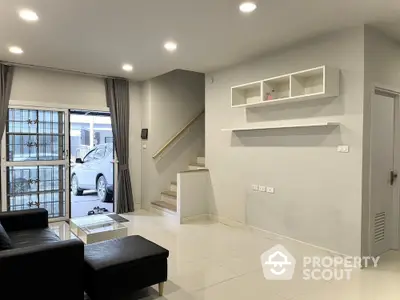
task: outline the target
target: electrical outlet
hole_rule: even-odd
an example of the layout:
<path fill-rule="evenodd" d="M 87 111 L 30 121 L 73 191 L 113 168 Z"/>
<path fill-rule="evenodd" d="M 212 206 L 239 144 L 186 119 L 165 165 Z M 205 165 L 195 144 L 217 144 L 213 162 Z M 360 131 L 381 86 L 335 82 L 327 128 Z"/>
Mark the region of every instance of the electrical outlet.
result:
<path fill-rule="evenodd" d="M 274 194 L 275 193 L 275 189 L 272 187 L 267 187 L 267 193 Z"/>
<path fill-rule="evenodd" d="M 258 188 L 260 192 L 266 192 L 266 187 L 261 185 L 260 184 Z"/>
<path fill-rule="evenodd" d="M 349 151 L 349 146 L 347 145 L 340 145 L 337 147 L 337 151 L 343 153 L 348 153 Z"/>
<path fill-rule="evenodd" d="M 259 191 L 259 186 L 254 184 L 252 186 L 252 190 L 255 191 Z"/>

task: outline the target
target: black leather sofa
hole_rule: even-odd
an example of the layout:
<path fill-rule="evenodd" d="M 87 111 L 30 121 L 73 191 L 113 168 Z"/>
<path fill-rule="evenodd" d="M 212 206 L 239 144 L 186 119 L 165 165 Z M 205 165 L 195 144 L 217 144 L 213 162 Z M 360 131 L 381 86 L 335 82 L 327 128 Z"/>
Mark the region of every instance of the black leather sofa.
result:
<path fill-rule="evenodd" d="M 83 277 L 84 255 L 84 245 L 79 239 L 73 240 L 61 241 L 55 233 L 48 228 L 48 212 L 44 209 L 34 209 L 21 211 L 0 213 L 0 222 L 11 241 L 11 249 L 0 251 L 0 299 L 39 299 L 43 300 L 52 299 L 73 300 L 77 299 L 82 300 L 84 292 Z"/>

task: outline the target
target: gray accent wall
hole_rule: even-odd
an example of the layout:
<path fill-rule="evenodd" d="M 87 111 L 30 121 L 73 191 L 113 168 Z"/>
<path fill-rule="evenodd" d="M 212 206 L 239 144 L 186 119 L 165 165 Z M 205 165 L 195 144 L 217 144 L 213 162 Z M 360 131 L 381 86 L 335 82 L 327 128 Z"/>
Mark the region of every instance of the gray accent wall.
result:
<path fill-rule="evenodd" d="M 206 165 L 210 170 L 212 193 L 210 197 L 212 213 L 221 217 L 306 242 L 318 246 L 349 255 L 361 255 L 362 159 L 363 110 L 364 94 L 364 27 L 361 26 L 315 38 L 279 51 L 267 54 L 259 58 L 206 75 Z M 340 96 L 336 98 L 319 99 L 302 102 L 247 109 L 230 107 L 230 87 L 236 85 L 315 67 L 325 65 L 340 69 Z M 335 129 L 315 128 L 282 129 L 235 134 L 220 131 L 224 128 L 303 123 L 342 122 L 341 126 Z M 252 191 L 252 183 L 276 188 L 274 194 Z M 337 145 L 349 145 L 350 153 L 337 153 Z"/>
<path fill-rule="evenodd" d="M 400 45 L 380 31 L 370 26 L 365 26 L 365 36 L 364 43 L 365 51 L 364 62 L 365 66 L 364 103 L 364 125 L 363 148 L 364 153 L 363 158 L 363 217 L 362 255 L 370 255 L 369 243 L 371 235 L 369 231 L 370 219 L 369 203 L 370 199 L 369 195 L 370 185 L 370 149 L 371 141 L 370 137 L 371 115 L 371 96 L 375 86 L 395 90 L 400 92 Z M 387 235 L 387 238 L 394 238 L 390 235 Z M 393 245 L 395 249 L 399 245 Z M 397 231 L 396 227 L 393 232 Z M 392 220 L 389 216 L 388 220 Z M 398 160 L 396 163 L 399 164 Z"/>

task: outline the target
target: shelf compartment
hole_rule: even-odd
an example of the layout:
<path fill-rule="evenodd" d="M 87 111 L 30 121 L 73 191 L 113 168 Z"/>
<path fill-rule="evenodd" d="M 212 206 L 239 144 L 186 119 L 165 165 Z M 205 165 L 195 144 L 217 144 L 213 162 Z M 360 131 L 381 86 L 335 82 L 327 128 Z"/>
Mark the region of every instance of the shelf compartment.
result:
<path fill-rule="evenodd" d="M 265 126 L 251 127 L 235 128 L 225 129 L 221 129 L 222 131 L 235 132 L 251 131 L 256 130 L 266 130 L 279 129 L 300 128 L 321 127 L 335 127 L 340 126 L 340 123 L 336 122 L 322 122 L 320 123 L 303 124 L 287 125 L 281 125 Z"/>
<path fill-rule="evenodd" d="M 290 95 L 290 77 L 289 75 L 287 76 L 283 76 L 263 81 L 263 101 L 269 101 L 288 98 Z"/>
<path fill-rule="evenodd" d="M 339 96 L 339 70 L 325 66 L 322 66 L 314 68 L 292 73 L 255 82 L 238 86 L 232 88 L 232 96 L 231 101 L 232 107 L 238 107 L 251 108 L 269 105 L 285 103 L 298 102 L 315 99 L 321 99 Z M 274 90 L 275 95 L 271 95 L 273 99 L 265 100 L 266 94 L 271 92 Z"/>
<path fill-rule="evenodd" d="M 254 82 L 249 84 L 232 87 L 231 92 L 232 102 L 232 106 L 238 106 L 250 104 L 258 103 L 262 101 L 261 90 L 261 81 L 257 81 L 259 82 Z"/>
<path fill-rule="evenodd" d="M 304 96 L 318 94 L 324 94 L 324 67 L 314 69 L 297 73 L 291 75 L 291 97 Z"/>

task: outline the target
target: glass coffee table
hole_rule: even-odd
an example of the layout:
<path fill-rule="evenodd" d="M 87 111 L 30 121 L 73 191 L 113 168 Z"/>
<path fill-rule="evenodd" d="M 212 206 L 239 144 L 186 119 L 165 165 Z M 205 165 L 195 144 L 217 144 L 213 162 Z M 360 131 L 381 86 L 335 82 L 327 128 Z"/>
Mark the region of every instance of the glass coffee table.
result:
<path fill-rule="evenodd" d="M 89 244 L 107 240 L 119 238 L 124 237 L 128 235 L 128 228 L 120 223 L 112 219 L 106 215 L 98 214 L 100 215 L 96 215 L 74 218 L 70 219 L 70 230 L 80 239 L 86 244 Z"/>

